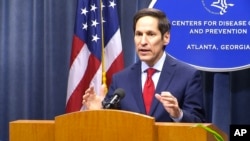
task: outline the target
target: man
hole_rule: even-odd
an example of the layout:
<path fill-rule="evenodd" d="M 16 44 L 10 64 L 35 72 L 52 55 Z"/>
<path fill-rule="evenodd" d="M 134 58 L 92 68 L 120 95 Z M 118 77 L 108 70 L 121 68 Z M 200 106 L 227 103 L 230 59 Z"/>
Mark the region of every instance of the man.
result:
<path fill-rule="evenodd" d="M 96 95 L 93 87 L 87 89 L 83 97 L 83 105 L 88 109 L 99 109 L 103 107 L 101 103 L 104 99 L 106 100 L 110 99 L 117 88 L 121 88 L 125 90 L 126 95 L 119 103 L 119 109 L 150 115 L 158 122 L 205 122 L 204 118 L 203 99 L 201 75 L 199 71 L 192 67 L 169 56 L 165 51 L 165 47 L 169 44 L 170 38 L 170 30 L 171 26 L 169 21 L 166 17 L 165 13 L 159 10 L 151 8 L 147 8 L 139 11 L 135 14 L 133 23 L 134 39 L 137 54 L 140 60 L 139 61 L 114 75 L 106 97 L 103 87 L 101 91 L 101 95 Z M 147 83 L 147 72 L 148 68 L 152 68 L 156 71 L 152 74 L 153 84 L 151 86 L 156 86 L 154 92 L 153 96 L 151 96 L 152 100 L 144 100 L 144 96 L 148 93 L 143 93 L 144 89 L 144 84 Z"/>

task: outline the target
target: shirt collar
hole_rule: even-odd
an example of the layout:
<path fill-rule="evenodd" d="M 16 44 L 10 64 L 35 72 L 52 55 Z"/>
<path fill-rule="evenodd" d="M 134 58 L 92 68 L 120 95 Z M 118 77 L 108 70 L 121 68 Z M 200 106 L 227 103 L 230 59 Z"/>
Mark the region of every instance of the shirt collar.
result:
<path fill-rule="evenodd" d="M 165 50 L 162 56 L 159 60 L 159 61 L 152 67 L 158 71 L 158 72 L 162 70 L 165 58 L 166 58 L 166 55 Z M 145 72 L 149 67 L 146 63 L 142 61 L 141 66 L 142 73 L 143 72 Z"/>

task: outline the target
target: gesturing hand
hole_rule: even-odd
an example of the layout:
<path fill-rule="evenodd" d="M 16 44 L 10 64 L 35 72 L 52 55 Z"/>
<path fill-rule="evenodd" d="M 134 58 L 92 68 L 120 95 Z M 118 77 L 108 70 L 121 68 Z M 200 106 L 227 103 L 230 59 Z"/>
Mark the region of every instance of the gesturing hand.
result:
<path fill-rule="evenodd" d="M 93 86 L 90 86 L 85 92 L 85 93 L 82 98 L 83 98 L 82 103 L 85 109 L 90 110 L 102 109 L 102 102 L 106 94 L 105 91 L 106 88 L 105 85 L 103 85 L 101 86 L 100 95 L 96 95 L 95 91 Z"/>
<path fill-rule="evenodd" d="M 165 109 L 170 115 L 173 118 L 179 118 L 181 115 L 181 109 L 179 107 L 177 99 L 169 92 L 162 92 L 161 94 L 157 94 L 155 95 L 156 99 L 158 99 L 162 104 Z"/>

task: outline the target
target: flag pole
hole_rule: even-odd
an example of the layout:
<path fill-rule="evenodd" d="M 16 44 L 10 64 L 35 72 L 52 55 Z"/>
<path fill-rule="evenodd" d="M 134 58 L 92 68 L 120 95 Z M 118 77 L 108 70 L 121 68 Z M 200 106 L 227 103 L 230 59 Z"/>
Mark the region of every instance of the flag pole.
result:
<path fill-rule="evenodd" d="M 106 80 L 107 82 L 105 67 L 105 54 L 104 41 L 104 37 L 103 22 L 103 5 L 102 0 L 100 0 L 100 4 L 101 8 L 100 13 L 101 17 L 100 15 L 101 19 L 101 29 L 102 39 L 101 37 L 102 41 L 101 45 L 102 47 L 102 60 L 101 58 L 102 62 L 102 85 L 106 86 L 105 87 L 105 94 L 106 94 L 108 90 Z"/>

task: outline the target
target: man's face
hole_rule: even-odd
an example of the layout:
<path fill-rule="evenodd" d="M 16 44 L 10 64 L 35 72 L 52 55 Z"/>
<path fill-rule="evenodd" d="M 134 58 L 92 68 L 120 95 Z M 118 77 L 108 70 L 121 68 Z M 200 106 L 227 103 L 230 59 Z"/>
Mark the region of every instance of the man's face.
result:
<path fill-rule="evenodd" d="M 136 51 L 141 61 L 143 61 L 149 65 L 150 66 L 152 66 L 159 60 L 163 53 L 164 52 L 163 47 L 169 43 L 170 35 L 169 33 L 164 33 L 166 34 L 162 37 L 161 33 L 158 28 L 158 19 L 153 17 L 147 16 L 146 16 L 139 19 L 136 24 L 135 29 L 134 42 L 135 40 Z"/>

